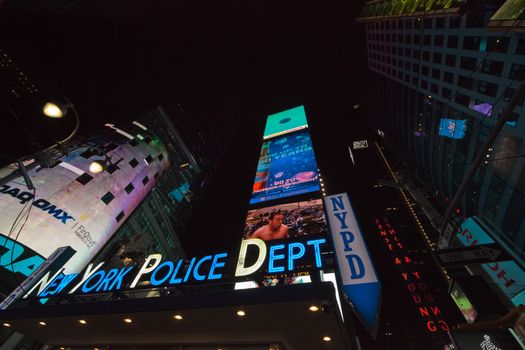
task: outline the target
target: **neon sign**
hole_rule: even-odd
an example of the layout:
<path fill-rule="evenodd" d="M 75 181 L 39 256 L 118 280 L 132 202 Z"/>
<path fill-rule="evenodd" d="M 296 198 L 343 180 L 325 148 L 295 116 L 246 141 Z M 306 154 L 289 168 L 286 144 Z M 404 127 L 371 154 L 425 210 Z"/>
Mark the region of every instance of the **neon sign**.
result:
<path fill-rule="evenodd" d="M 397 267 L 403 280 L 412 302 L 425 326 L 426 331 L 430 333 L 446 333 L 450 329 L 448 324 L 444 319 L 440 308 L 436 304 L 435 298 L 423 276 L 422 272 L 414 267 L 414 260 L 406 250 L 406 246 L 399 236 L 397 231 L 389 222 L 386 218 L 381 219 L 374 219 L 379 233 L 390 253 L 392 257 L 393 262 Z"/>
<path fill-rule="evenodd" d="M 280 241 L 265 242 L 259 239 L 248 239 L 242 241 L 238 258 L 234 261 L 228 260 L 229 254 L 225 252 L 209 255 L 200 258 L 194 257 L 187 261 L 180 259 L 176 261 L 164 260 L 161 254 L 150 254 L 142 264 L 106 270 L 101 269 L 105 262 L 101 262 L 96 265 L 91 262 L 81 274 L 57 274 L 50 279 L 48 275 L 40 280 L 34 286 L 24 297 L 25 298 L 35 290 L 38 298 L 45 298 L 62 294 L 80 294 L 113 292 L 125 289 L 133 289 L 144 284 L 150 287 L 172 286 L 205 281 L 217 281 L 225 278 L 228 274 L 230 264 L 235 266 L 234 278 L 241 278 L 262 272 L 274 273 L 287 271 L 291 272 L 296 271 L 299 267 L 310 266 L 318 270 L 324 266 L 321 257 L 322 249 L 326 243 L 326 239 L 318 236 L 303 240 L 288 241 L 284 243 Z M 248 249 L 257 249 L 255 259 L 247 259 Z"/>

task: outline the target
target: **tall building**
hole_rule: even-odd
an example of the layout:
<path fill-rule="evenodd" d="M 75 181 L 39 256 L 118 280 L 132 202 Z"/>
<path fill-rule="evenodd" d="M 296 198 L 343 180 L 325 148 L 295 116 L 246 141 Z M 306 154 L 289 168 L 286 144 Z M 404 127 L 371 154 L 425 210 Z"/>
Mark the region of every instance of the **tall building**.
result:
<path fill-rule="evenodd" d="M 207 123 L 203 116 L 196 113 L 188 114 L 179 102 L 172 118 L 161 105 L 145 114 L 132 126 L 136 134 L 141 129 L 151 131 L 165 146 L 170 165 L 165 173 L 161 175 L 151 192 L 116 232 L 114 237 L 97 256 L 96 261 L 104 261 L 111 260 L 113 264 L 120 265 L 127 259 L 142 259 L 150 253 L 159 253 L 172 259 L 186 257 L 178 237 L 183 235 L 191 217 L 192 211 L 197 204 L 225 150 L 231 138 L 231 134 L 218 137 L 212 126 Z M 237 123 L 230 119 L 232 134 L 236 129 Z M 180 125 L 184 128 L 181 132 L 174 124 Z"/>
<path fill-rule="evenodd" d="M 442 215 L 457 191 L 478 151 L 484 143 L 501 114 L 525 77 L 525 38 L 523 31 L 524 2 L 458 1 L 377 1 L 366 3 L 358 19 L 366 28 L 368 66 L 371 72 L 371 84 L 374 94 L 369 103 L 370 120 L 399 159 L 397 170 L 401 168 L 399 175 L 406 180 L 413 181 L 412 188 L 419 188 L 420 197 L 429 210 L 424 210 L 438 229 L 431 211 Z M 485 160 L 471 181 L 467 190 L 454 210 L 454 220 L 465 230 L 465 225 L 474 222 L 476 232 L 489 238 L 480 243 L 497 242 L 512 254 L 517 275 L 511 279 L 522 282 L 525 251 L 525 222 L 522 212 L 525 205 L 525 110 L 522 98 L 490 148 Z M 506 297 L 517 305 L 524 288 L 522 283 L 509 283 L 515 287 L 511 292 L 505 285 L 501 277 L 491 276 Z M 467 245 L 476 243 L 458 236 L 452 240 Z M 438 230 L 434 230 L 430 237 L 435 244 L 438 239 Z"/>

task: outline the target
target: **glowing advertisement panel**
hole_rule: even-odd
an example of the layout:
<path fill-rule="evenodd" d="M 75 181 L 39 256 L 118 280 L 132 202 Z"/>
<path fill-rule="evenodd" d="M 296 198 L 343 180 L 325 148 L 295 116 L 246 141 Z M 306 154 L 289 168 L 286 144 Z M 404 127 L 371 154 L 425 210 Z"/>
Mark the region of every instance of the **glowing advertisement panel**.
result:
<path fill-rule="evenodd" d="M 525 281 L 525 272 L 513 261 L 500 261 L 498 262 L 488 263 L 480 265 L 484 270 L 496 284 L 516 306 L 521 304 L 525 304 L 525 287 L 522 282 Z M 457 233 L 457 238 L 463 245 L 467 246 L 483 244 L 495 243 L 488 233 L 480 226 L 474 218 L 470 217 L 462 223 L 460 232 Z"/>
<path fill-rule="evenodd" d="M 349 300 L 355 312 L 374 338 L 377 333 L 381 295 L 381 285 L 366 246 L 364 238 L 358 224 L 347 193 L 331 195 L 324 198 L 333 246 L 341 279 L 343 292 Z"/>
<path fill-rule="evenodd" d="M 267 207 L 248 211 L 247 217 L 243 234 L 243 239 L 256 238 L 266 240 L 301 237 L 316 234 L 327 234 L 327 227 L 322 200 L 317 198 L 316 200 L 297 202 Z"/>
<path fill-rule="evenodd" d="M 459 120 L 442 118 L 440 122 L 439 131 L 438 135 L 442 136 L 455 139 L 461 139 L 465 137 L 465 133 L 467 128 L 466 120 Z"/>
<path fill-rule="evenodd" d="M 274 114 L 268 116 L 265 128 L 263 139 L 274 137 L 287 133 L 303 129 L 308 127 L 304 106 L 299 106 L 294 108 Z"/>
<path fill-rule="evenodd" d="M 7 286 L 15 286 L 28 276 L 50 255 L 59 247 L 69 246 L 77 252 L 64 266 L 66 273 L 79 273 L 110 238 L 118 228 L 152 189 L 158 176 L 167 169 L 169 163 L 164 147 L 158 139 L 145 130 L 140 130 L 141 134 L 152 139 L 148 143 L 140 141 L 124 131 L 108 125 L 111 129 L 103 135 L 94 136 L 79 147 L 72 150 L 70 155 L 61 157 L 53 167 L 32 169 L 29 174 L 36 188 L 35 192 L 28 190 L 23 179 L 18 178 L 0 187 L 0 244 L 4 247 L 0 251 L 0 271 L 3 284 Z M 91 161 L 102 158 L 93 151 L 94 145 L 105 150 L 113 165 L 112 169 L 96 174 L 89 173 L 88 169 Z M 1 169 L 2 172 L 9 172 L 13 169 Z"/>
<path fill-rule="evenodd" d="M 270 140 L 264 141 L 261 151 L 251 197 L 250 204 L 258 203 L 320 190 L 320 186 L 318 174 L 318 168 L 309 133 L 306 130 Z"/>

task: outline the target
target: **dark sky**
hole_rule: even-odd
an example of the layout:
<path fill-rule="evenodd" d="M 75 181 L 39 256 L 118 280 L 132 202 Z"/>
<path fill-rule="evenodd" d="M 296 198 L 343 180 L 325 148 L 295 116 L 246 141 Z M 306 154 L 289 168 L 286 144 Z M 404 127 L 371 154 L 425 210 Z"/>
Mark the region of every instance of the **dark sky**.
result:
<path fill-rule="evenodd" d="M 126 2 L 115 0 L 106 2 L 81 1 L 75 6 L 53 10 L 49 7 L 39 12 L 29 5 L 21 8 L 11 6 L 0 7 L 0 29 L 3 33 L 4 48 L 41 89 L 42 95 L 66 95 L 74 101 L 82 121 L 80 133 L 90 133 L 109 121 L 120 122 L 133 120 L 140 112 L 161 104 L 169 107 L 176 99 L 180 89 L 191 88 L 201 97 L 212 123 L 219 123 L 225 113 L 241 113 L 241 126 L 202 204 L 196 212 L 194 223 L 183 239 L 188 255 L 200 255 L 214 250 L 229 249 L 237 245 L 255 171 L 266 115 L 299 105 L 305 105 L 320 168 L 327 183 L 328 193 L 351 190 L 355 171 L 351 168 L 347 146 L 353 140 L 365 137 L 364 112 L 355 112 L 351 107 L 364 99 L 367 78 L 363 28 L 354 21 L 363 1 L 331 1 L 327 3 L 297 2 L 275 3 L 264 1 L 239 1 L 221 2 L 185 1 L 146 2 L 134 9 L 120 9 L 117 5 Z M 58 140 L 70 126 L 62 127 L 53 137 Z M 196 244 L 201 237 L 207 237 L 209 245 Z M 26 141 L 18 135 L 11 145 Z M 51 141 L 38 138 L 43 143 Z"/>

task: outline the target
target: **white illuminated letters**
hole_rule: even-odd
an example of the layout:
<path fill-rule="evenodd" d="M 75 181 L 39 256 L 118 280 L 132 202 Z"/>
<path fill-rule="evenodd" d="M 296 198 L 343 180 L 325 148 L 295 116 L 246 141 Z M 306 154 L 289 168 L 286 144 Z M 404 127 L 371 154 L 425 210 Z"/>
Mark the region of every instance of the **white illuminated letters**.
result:
<path fill-rule="evenodd" d="M 253 273 L 259 269 L 263 264 L 267 253 L 267 249 L 264 241 L 257 238 L 242 240 L 236 271 L 235 274 L 236 277 L 249 275 Z M 245 268 L 245 262 L 247 251 L 249 245 L 253 245 L 258 247 L 259 251 L 258 257 L 256 262 L 251 266 Z"/>
<path fill-rule="evenodd" d="M 134 288 L 136 286 L 140 279 L 142 275 L 149 273 L 155 270 L 160 263 L 162 259 L 162 255 L 160 254 L 153 254 L 149 256 L 148 257 L 139 271 L 136 276 L 133 282 L 131 283 L 130 288 Z M 152 263 L 149 267 L 151 260 L 154 260 L 153 265 Z"/>
<path fill-rule="evenodd" d="M 88 280 L 104 263 L 105 262 L 101 262 L 92 270 L 94 264 L 90 263 L 86 269 L 83 276 L 81 280 L 74 288 L 69 291 L 69 294 L 72 294 Z"/>

